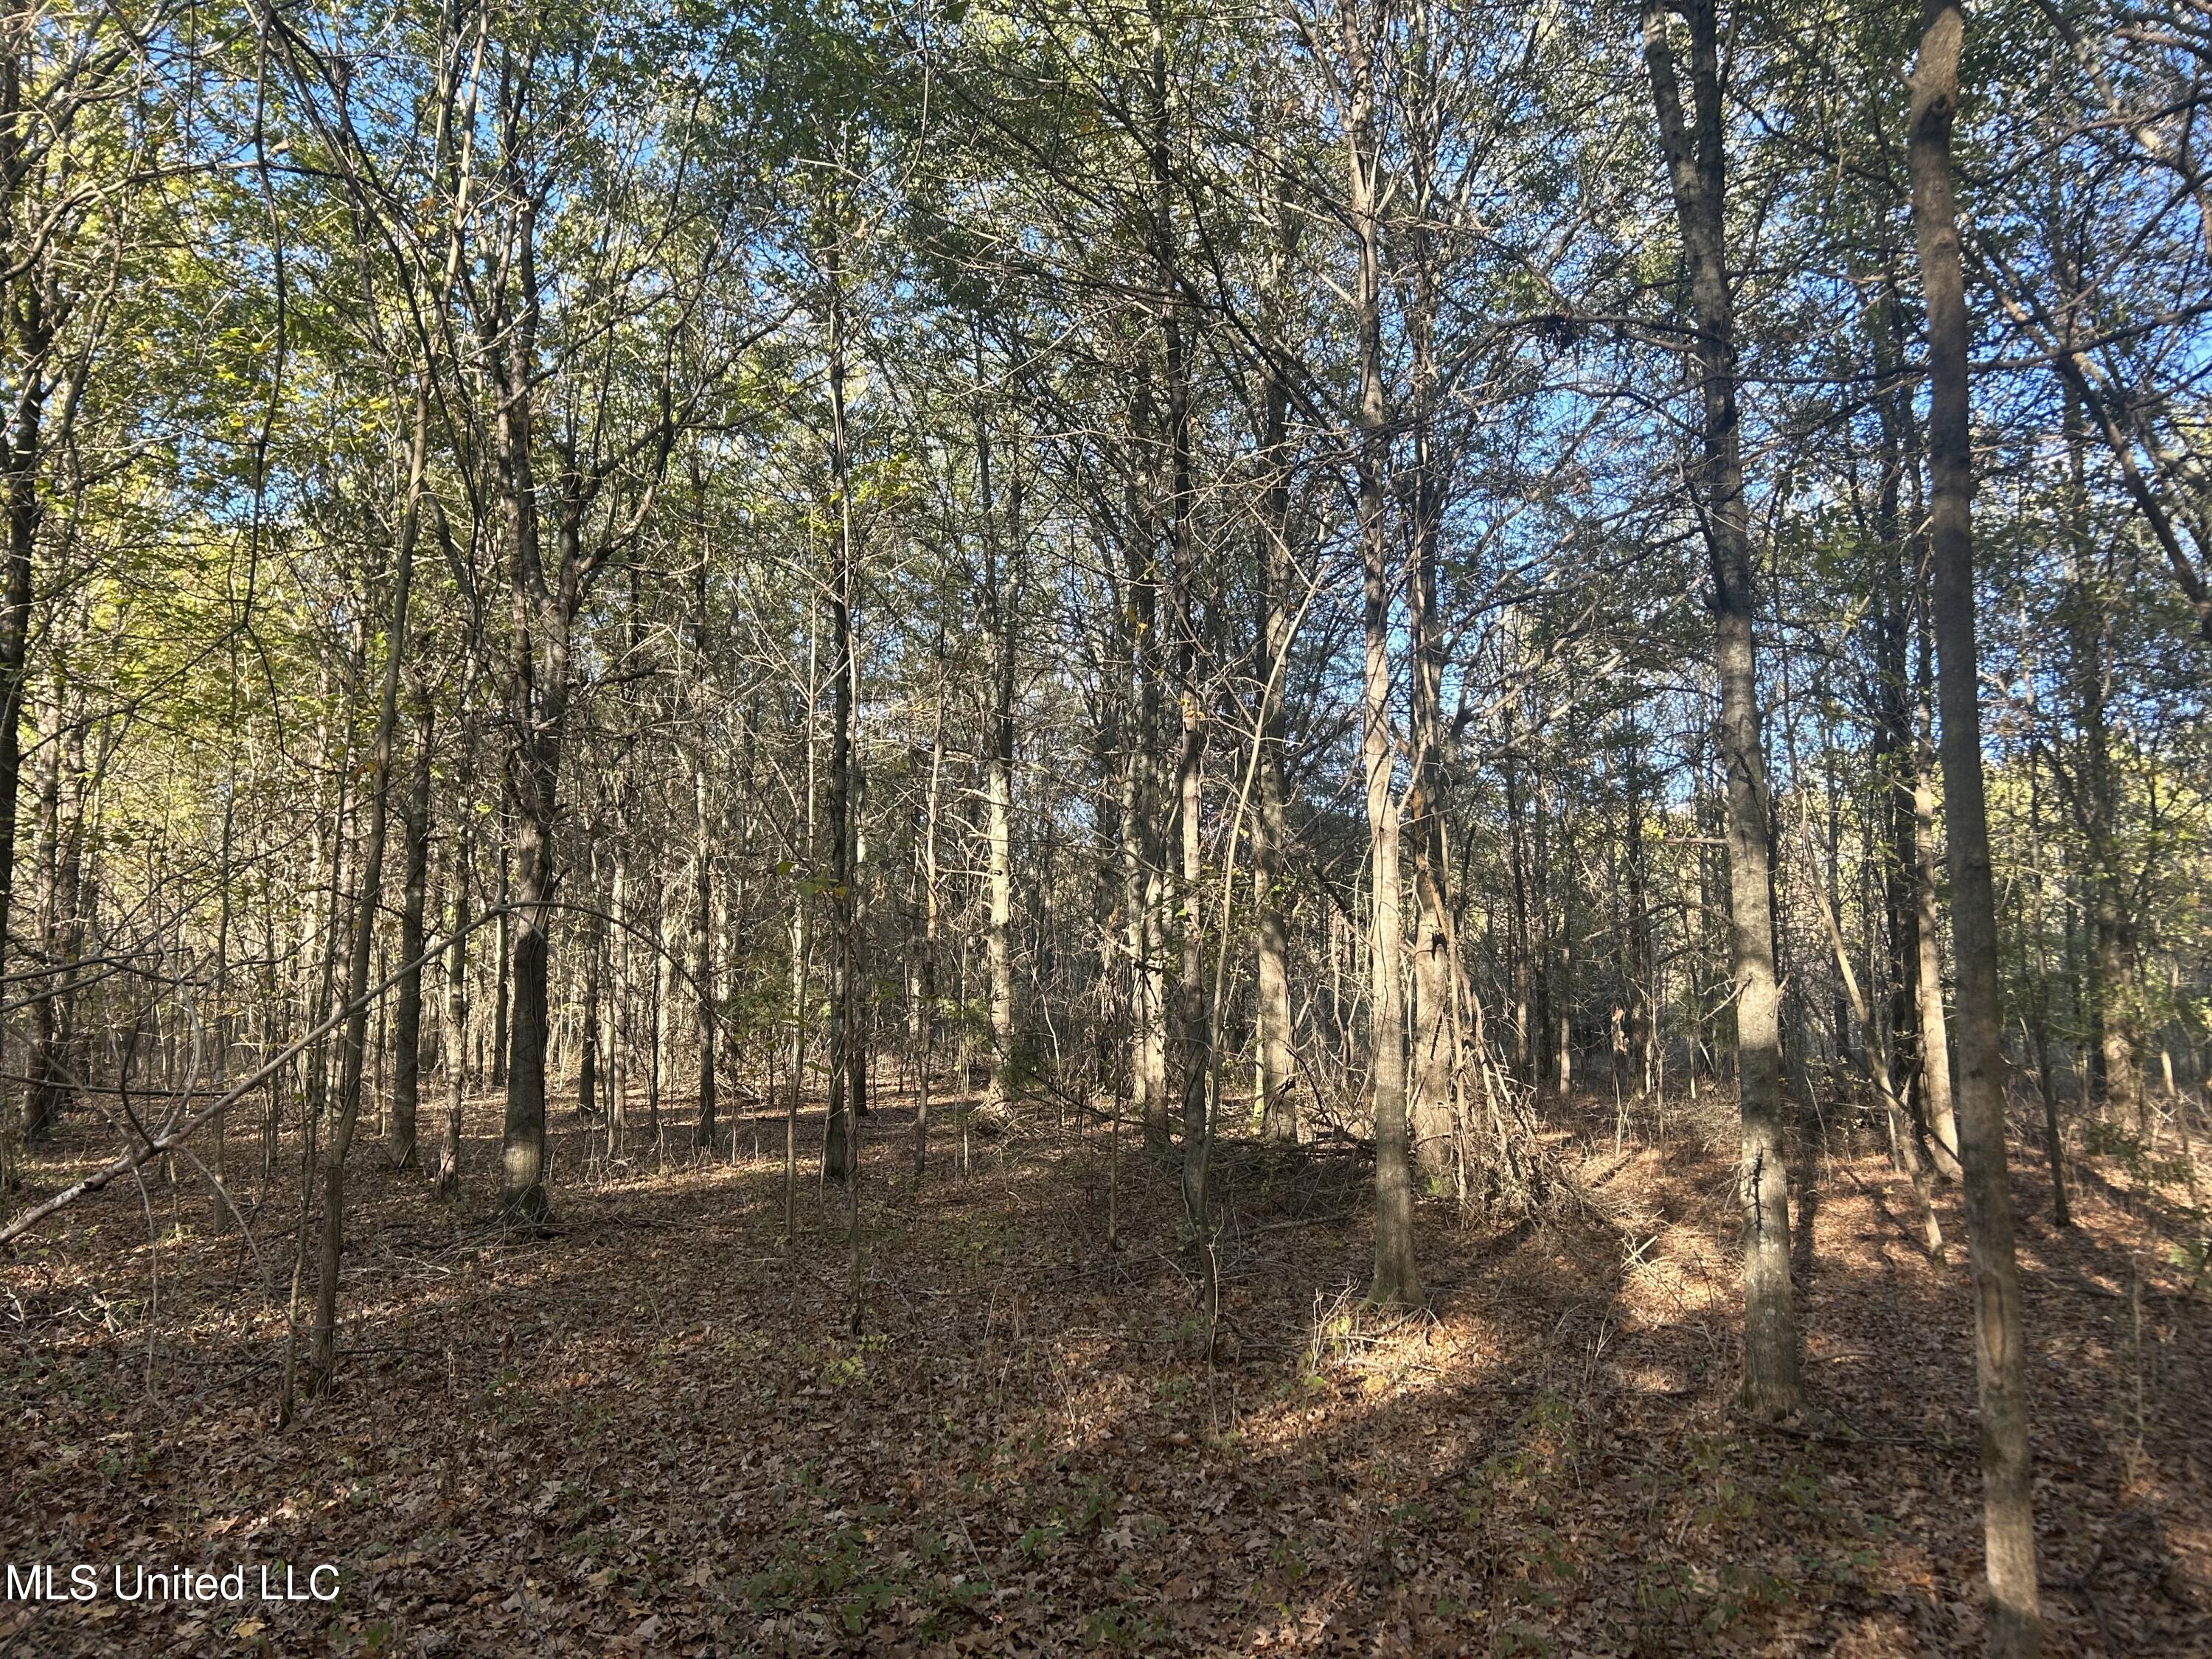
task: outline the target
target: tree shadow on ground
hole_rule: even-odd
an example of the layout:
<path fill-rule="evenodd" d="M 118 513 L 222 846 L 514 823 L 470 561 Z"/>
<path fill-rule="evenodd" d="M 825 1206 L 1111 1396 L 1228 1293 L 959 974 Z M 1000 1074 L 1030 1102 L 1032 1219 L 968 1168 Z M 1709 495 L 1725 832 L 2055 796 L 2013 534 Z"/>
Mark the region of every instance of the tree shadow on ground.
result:
<path fill-rule="evenodd" d="M 1739 1346 L 1723 1102 L 1674 1114 L 1668 1145 L 1583 1162 L 1593 1213 L 1576 1222 L 1492 1228 L 1425 1205 L 1420 1249 L 1433 1309 L 1410 1319 L 1359 1308 L 1370 1251 L 1358 1159 L 1224 1146 L 1218 1322 L 1207 1317 L 1171 1174 L 1091 1126 L 1036 1119 L 956 1170 L 940 1139 L 927 1180 L 909 1177 L 911 1119 L 893 1102 L 871 1117 L 861 1200 L 866 1322 L 846 1332 L 844 1200 L 818 1185 L 819 1111 L 801 1119 L 794 1235 L 784 1237 L 781 1115 L 740 1117 L 714 1154 L 609 1167 L 584 1156 L 597 1126 L 562 1127 L 553 1236 L 517 1239 L 428 1200 L 416 1176 L 362 1167 L 339 1379 L 280 1436 L 268 1427 L 289 1242 L 264 1234 L 258 1287 L 231 1242 L 183 1234 L 169 1244 L 149 1401 L 143 1315 L 118 1302 L 146 1273 L 142 1219 L 113 1204 L 4 1270 L 21 1301 L 9 1413 L 19 1439 L 5 1534 L 10 1559 L 338 1562 L 346 1589 L 335 1607 L 5 1608 L 0 1630 L 27 1652 L 641 1653 L 1163 1652 L 1438 1653 L 1966 1652 L 1978 1647 L 1978 1499 L 1964 1269 L 1931 1266 L 1880 1206 L 1896 1187 L 1877 1160 L 1839 1139 L 1796 1162 L 1814 1225 L 1801 1291 L 1813 1414 L 1770 1429 L 1730 1412 Z M 2054 1652 L 2185 1651 L 2205 1626 L 2212 1344 L 2136 1218 L 2090 1194 L 2075 1232 L 2049 1230 L 2036 1170 L 2018 1172 L 2036 1402 L 2036 1457 Z M 497 1129 L 483 1103 L 467 1168 L 488 1177 Z M 1110 1183 L 1121 1242 L 1103 1237 Z"/>

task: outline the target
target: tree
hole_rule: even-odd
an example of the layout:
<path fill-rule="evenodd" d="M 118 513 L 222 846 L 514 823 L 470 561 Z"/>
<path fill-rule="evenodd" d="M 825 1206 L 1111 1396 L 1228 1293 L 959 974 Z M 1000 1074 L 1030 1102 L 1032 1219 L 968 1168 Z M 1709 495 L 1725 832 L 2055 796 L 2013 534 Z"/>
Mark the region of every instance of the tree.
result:
<path fill-rule="evenodd" d="M 2023 1334 L 2007 1163 L 1996 907 L 1985 801 L 1977 659 L 1972 518 L 1973 477 L 1967 369 L 1970 331 L 1949 145 L 1959 100 L 1964 14 L 1959 0 L 1923 0 L 1921 41 L 1912 71 L 1909 152 L 1914 225 L 1928 316 L 1930 397 L 1926 436 L 1932 484 L 1929 508 L 1934 624 L 1939 652 L 1942 738 L 1953 920 L 1959 975 L 1959 1131 L 1976 1310 L 1975 1345 L 1984 1489 L 1984 1535 L 1990 1598 L 1989 1649 L 1994 1655 L 2033 1655 L 2040 1646 Z"/>
<path fill-rule="evenodd" d="M 1756 590 L 1741 458 L 1735 317 L 1726 250 L 1727 179 L 1717 9 L 1712 0 L 1691 0 L 1680 9 L 1689 28 L 1691 104 L 1686 115 L 1664 6 L 1654 0 L 1644 9 L 1644 48 L 1690 283 L 1692 342 L 1688 353 L 1698 379 L 1701 456 L 1692 488 L 1698 524 L 1711 557 L 1716 626 L 1714 656 L 1722 699 L 1717 738 L 1725 790 L 1730 946 L 1742 1137 L 1739 1192 L 1745 1267 L 1746 1334 L 1742 1392 L 1746 1405 L 1764 1415 L 1784 1415 L 1801 1404 L 1797 1333 L 1790 1279 L 1790 1200 L 1783 1146 L 1767 785 L 1755 657 Z"/>

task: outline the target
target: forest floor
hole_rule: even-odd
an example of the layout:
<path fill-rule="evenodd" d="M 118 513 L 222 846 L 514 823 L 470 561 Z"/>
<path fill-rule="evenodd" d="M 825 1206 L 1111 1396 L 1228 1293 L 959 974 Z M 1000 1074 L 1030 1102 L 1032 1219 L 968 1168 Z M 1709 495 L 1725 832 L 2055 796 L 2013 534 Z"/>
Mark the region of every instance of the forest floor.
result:
<path fill-rule="evenodd" d="M 784 1237 L 781 1118 L 742 1119 L 719 1160 L 586 1166 L 596 1132 L 562 1112 L 550 1235 L 506 1237 L 482 1220 L 497 1153 L 495 1103 L 475 1103 L 464 1202 L 442 1208 L 363 1145 L 343 1285 L 343 1360 L 332 1389 L 274 1429 L 295 1181 L 280 1177 L 252 1218 L 259 1258 L 211 1226 L 204 1183 L 119 1187 L 58 1217 L 0 1265 L 0 1328 L 8 1339 L 0 1559 L 98 1566 L 101 1595 L 85 1604 L 0 1604 L 0 1655 L 708 1655 L 864 1653 L 1964 1653 L 1978 1650 L 1979 1498 L 1961 1214 L 1954 1191 L 1940 1206 L 1954 1261 L 1930 1265 L 1906 1229 L 1907 1192 L 1872 1145 L 1842 1146 L 1796 1172 L 1813 1225 L 1797 1261 L 1811 1407 L 1802 1421 L 1766 1429 L 1730 1410 L 1739 1332 L 1725 1123 L 1711 1093 L 1613 1148 L 1611 1100 L 1554 1123 L 1592 1203 L 1582 1220 L 1510 1230 L 1462 1225 L 1448 1200 L 1425 1203 L 1419 1247 L 1433 1313 L 1392 1320 L 1358 1307 L 1370 1263 L 1365 1174 L 1353 1156 L 1288 1157 L 1233 1141 L 1219 1148 L 1221 1318 L 1208 1335 L 1168 1172 L 1043 1109 L 959 1170 L 945 1139 L 917 1187 L 906 1112 L 872 1114 L 860 1200 L 865 1334 L 849 1335 L 844 1202 L 811 1179 L 821 1119 L 802 1121 L 795 1236 Z M 2172 1258 L 2189 1218 L 2173 1166 L 2085 1158 L 2072 1231 L 2054 1231 L 2040 1160 L 2016 1159 L 2045 1598 L 2057 1653 L 2212 1653 L 2212 1292 Z M 336 1601 L 152 1605 L 117 1601 L 105 1575 L 142 1564 L 246 1570 L 336 1565 Z M 106 1153 L 106 1139 L 77 1121 L 29 1174 L 34 1196 Z M 256 1170 L 258 1142 L 234 1127 L 230 1170 Z"/>

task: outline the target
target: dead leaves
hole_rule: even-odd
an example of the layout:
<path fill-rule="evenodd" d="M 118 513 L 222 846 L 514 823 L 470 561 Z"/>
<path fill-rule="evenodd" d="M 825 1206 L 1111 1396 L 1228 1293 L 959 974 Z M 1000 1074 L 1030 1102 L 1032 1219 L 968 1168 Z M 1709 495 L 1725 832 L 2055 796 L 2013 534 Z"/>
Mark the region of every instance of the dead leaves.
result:
<path fill-rule="evenodd" d="M 1940 1650 L 1970 1641 L 1978 1547 L 1964 1279 L 1896 1252 L 1865 1194 L 1842 1182 L 1823 1194 L 1806 1302 L 1809 1363 L 1831 1423 L 1806 1436 L 1753 1431 L 1727 1412 L 1735 1328 L 1720 1179 L 1680 1148 L 1629 1158 L 1605 1185 L 1635 1231 L 1485 1237 L 1425 1224 L 1423 1262 L 1444 1290 L 1431 1321 L 1371 1321 L 1330 1290 L 1356 1280 L 1366 1249 L 1358 1222 L 1270 1229 L 1262 1207 L 1221 1266 L 1239 1346 L 1206 1345 L 1185 1282 L 1166 1255 L 1101 1274 L 1090 1153 L 1032 1137 L 1003 1177 L 935 1180 L 872 1214 L 867 1334 L 842 1334 L 842 1214 L 826 1206 L 782 1252 L 778 1168 L 705 1169 L 565 1198 L 560 1241 L 440 1254 L 426 1200 L 394 1182 L 356 1224 L 363 1306 L 344 1382 L 274 1437 L 250 1359 L 276 1328 L 218 1245 L 178 1247 L 161 1401 L 143 1399 L 142 1336 L 58 1316 L 17 1334 L 8 1534 L 89 1559 L 150 1549 L 182 1561 L 339 1560 L 347 1589 L 336 1610 L 221 1609 L 192 1626 L 194 1650 L 316 1654 L 1398 1653 Z M 2136 1218 L 2088 1194 L 2076 1237 L 2025 1227 L 2050 1581 L 2062 1644 L 2148 1652 L 2197 1629 L 2212 1542 L 2205 1322 Z M 82 1613 L 0 1607 L 0 1631 L 41 1655 L 161 1650 L 179 1629 L 173 1612 L 111 1606 Z M 56 1315 L 128 1274 L 88 1231 L 72 1255 L 0 1268 L 9 1287 Z M 1175 1189 L 1127 1158 L 1120 1196 L 1127 1237 L 1170 1238 Z"/>

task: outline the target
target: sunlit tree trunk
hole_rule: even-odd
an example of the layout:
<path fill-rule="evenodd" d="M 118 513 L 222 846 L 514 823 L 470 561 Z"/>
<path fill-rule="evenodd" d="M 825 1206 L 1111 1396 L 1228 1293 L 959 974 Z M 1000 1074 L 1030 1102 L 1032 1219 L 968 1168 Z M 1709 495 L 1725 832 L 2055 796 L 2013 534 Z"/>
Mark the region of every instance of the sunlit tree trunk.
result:
<path fill-rule="evenodd" d="M 1418 1306 L 1424 1294 L 1414 1254 L 1413 1178 L 1407 1105 L 1402 910 L 1392 726 L 1390 562 L 1387 537 L 1385 489 L 1389 416 L 1382 377 L 1382 148 L 1376 130 L 1375 50 L 1380 23 L 1371 27 L 1359 5 L 1349 3 L 1342 9 L 1349 211 L 1358 252 L 1353 299 L 1360 384 L 1356 456 L 1363 604 L 1363 760 L 1370 855 L 1370 1081 L 1376 1148 L 1376 1262 L 1369 1299 L 1384 1306 Z"/>
<path fill-rule="evenodd" d="M 25 95 L 43 12 L 19 0 L 0 14 L 0 238 L 9 269 L 0 279 L 0 303 L 11 383 L 0 439 L 0 501 L 6 515 L 5 563 L 0 573 L 0 973 L 10 964 L 9 916 L 13 900 L 21 764 L 21 726 L 26 712 L 33 592 L 33 568 L 44 504 L 39 482 L 44 457 L 43 427 L 55 337 L 56 294 L 51 291 L 54 260 L 40 247 L 26 247 L 26 238 L 50 235 L 53 226 L 40 230 L 38 204 L 27 198 L 30 149 L 45 139 L 40 111 L 26 106 Z"/>
<path fill-rule="evenodd" d="M 361 1103 L 370 1003 L 369 985 L 374 935 L 382 886 L 392 758 L 407 639 L 414 562 L 428 454 L 430 398 L 427 370 L 418 380 L 400 518 L 396 534 L 386 637 L 368 773 L 363 787 L 366 816 L 344 989 L 346 1014 L 340 1033 L 338 1097 L 321 1171 L 322 1209 L 318 1251 L 317 1293 L 309 1363 L 310 1388 L 319 1389 L 329 1381 L 335 1362 L 337 1298 L 343 1243 L 346 1166 Z"/>
<path fill-rule="evenodd" d="M 1970 331 L 1949 152 L 1965 21 L 1960 0 L 1923 0 L 1921 40 L 1911 75 L 1908 157 L 1915 233 L 1928 317 L 1932 610 L 1939 659 L 1942 746 L 1958 989 L 1958 1123 L 1976 1311 L 1975 1331 L 1991 1653 L 2008 1659 L 2039 1651 L 2041 1636 L 2033 1523 L 2024 1342 L 2007 1164 L 1996 914 L 1985 806 L 1978 701 L 1972 512 L 1973 488 L 1968 380 Z"/>
<path fill-rule="evenodd" d="M 1455 1096 L 1463 1062 L 1455 1005 L 1460 969 L 1455 957 L 1446 740 L 1441 703 L 1445 652 L 1439 583 L 1439 552 L 1449 461 L 1435 433 L 1440 379 L 1435 339 L 1439 296 L 1434 224 L 1449 210 L 1439 198 L 1438 171 L 1443 139 L 1440 89 L 1434 82 L 1428 11 L 1416 7 L 1408 70 L 1408 178 L 1411 224 L 1406 235 L 1409 300 L 1406 324 L 1410 357 L 1413 452 L 1407 591 L 1411 656 L 1408 712 L 1413 790 L 1405 831 L 1411 841 L 1415 916 L 1413 957 L 1409 1115 L 1416 1164 L 1432 1182 L 1443 1177 L 1455 1145 Z"/>
<path fill-rule="evenodd" d="M 505 1097 L 500 1208 L 512 1218 L 536 1224 L 550 1212 L 544 1187 L 549 940 L 552 911 L 559 744 L 568 697 L 568 659 L 566 622 L 542 561 L 533 403 L 536 396 L 538 283 L 536 270 L 536 203 L 526 198 L 516 209 L 512 232 L 520 301 L 507 324 L 507 349 L 494 358 L 501 366 L 495 448 L 506 521 L 510 588 L 507 673 L 512 868 L 505 958 Z M 581 505 L 571 499 L 559 503 L 556 561 L 566 568 Z"/>
<path fill-rule="evenodd" d="M 447 948 L 446 971 L 447 1001 L 441 1035 L 445 1091 L 445 1121 L 433 1175 L 433 1190 L 439 1198 L 450 1200 L 458 1193 L 460 1144 L 464 1130 L 464 1112 L 469 1068 L 467 1045 L 470 1012 L 468 994 L 471 860 L 474 848 L 465 794 L 457 812 L 451 876 L 452 934 Z"/>
<path fill-rule="evenodd" d="M 1257 969 L 1255 992 L 1255 1079 L 1262 1135 L 1272 1140 L 1295 1141 L 1298 1133 L 1288 965 L 1288 931 L 1285 908 L 1285 853 L 1287 839 L 1286 725 L 1283 685 L 1292 629 L 1287 488 L 1283 453 L 1286 435 L 1287 398 L 1278 372 L 1270 365 L 1262 392 L 1261 465 L 1267 470 L 1258 538 L 1260 671 L 1263 684 L 1258 717 L 1260 752 L 1252 830 Z"/>
<path fill-rule="evenodd" d="M 1934 1166 L 1948 1180 L 1960 1175 L 1948 1018 L 1945 1013 L 1936 875 L 1938 860 L 1933 746 L 1928 729 L 1933 713 L 1929 686 L 1929 640 L 1924 629 L 1920 640 L 1920 725 L 1912 745 L 1912 801 L 1914 872 L 1917 1025 L 1920 1041 L 1918 1103 Z"/>
<path fill-rule="evenodd" d="M 1746 1303 L 1743 1400 L 1754 1413 L 1778 1416 L 1801 1402 L 1796 1324 L 1790 1277 L 1790 1202 L 1784 1157 L 1767 790 L 1754 653 L 1756 596 L 1740 451 L 1735 327 L 1725 243 L 1726 171 L 1719 31 L 1714 0 L 1685 0 L 1680 9 L 1689 27 L 1691 110 L 1685 115 L 1665 6 L 1648 0 L 1643 14 L 1645 55 L 1690 281 L 1702 419 L 1695 498 L 1712 566 L 1716 619 L 1715 662 L 1723 702 L 1717 735 L 1724 777 L 1729 904 L 1742 1133 L 1739 1176 Z"/>

